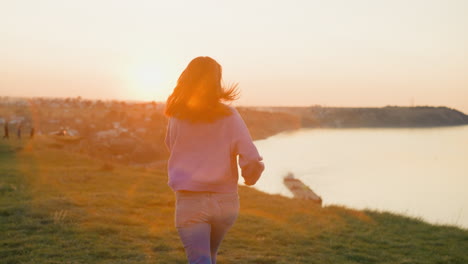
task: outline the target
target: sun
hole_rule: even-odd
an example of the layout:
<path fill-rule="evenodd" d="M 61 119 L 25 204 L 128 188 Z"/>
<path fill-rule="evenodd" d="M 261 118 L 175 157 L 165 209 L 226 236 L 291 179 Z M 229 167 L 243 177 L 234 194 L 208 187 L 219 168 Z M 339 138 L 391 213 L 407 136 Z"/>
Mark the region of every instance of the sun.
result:
<path fill-rule="evenodd" d="M 169 80 L 167 73 L 163 68 L 157 65 L 153 64 L 145 64 L 143 65 L 136 65 L 129 70 L 128 79 L 128 87 L 132 98 L 140 100 L 150 101 L 154 100 L 159 101 L 164 100 L 170 92 L 171 84 L 171 80 Z"/>
<path fill-rule="evenodd" d="M 141 69 L 140 69 L 135 73 L 136 81 L 143 87 L 154 87 L 162 84 L 162 77 L 160 69 L 159 69 L 155 67 L 146 67 Z"/>

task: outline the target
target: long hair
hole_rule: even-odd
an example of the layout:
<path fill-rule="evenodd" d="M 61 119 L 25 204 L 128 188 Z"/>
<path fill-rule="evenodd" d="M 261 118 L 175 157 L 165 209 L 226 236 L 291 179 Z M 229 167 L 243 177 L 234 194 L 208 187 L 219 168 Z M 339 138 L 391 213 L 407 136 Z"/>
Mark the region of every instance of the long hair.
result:
<path fill-rule="evenodd" d="M 197 57 L 190 62 L 178 79 L 177 84 L 172 93 L 168 98 L 166 103 L 165 114 L 170 117 L 175 117 L 181 119 L 188 120 L 192 122 L 210 122 L 231 114 L 230 109 L 221 101 L 232 101 L 237 99 L 239 93 L 237 87 L 237 83 L 227 88 L 222 86 L 222 66 L 210 57 Z"/>

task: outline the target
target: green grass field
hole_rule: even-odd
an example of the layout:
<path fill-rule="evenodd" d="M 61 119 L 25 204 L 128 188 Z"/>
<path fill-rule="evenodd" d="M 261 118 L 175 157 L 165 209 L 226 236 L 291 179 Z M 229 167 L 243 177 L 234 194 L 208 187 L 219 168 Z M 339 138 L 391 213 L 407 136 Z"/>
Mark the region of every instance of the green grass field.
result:
<path fill-rule="evenodd" d="M 173 224 L 174 196 L 166 184 L 167 176 L 165 172 L 131 168 L 117 165 L 105 166 L 102 162 L 58 149 L 56 145 L 45 144 L 39 140 L 24 142 L 0 140 L 0 263 L 186 263 L 184 252 Z M 268 195 L 247 187 L 240 187 L 241 215 L 221 246 L 218 263 L 418 263 L 468 263 L 468 231 L 454 227 L 430 225 L 419 220 L 384 212 L 360 211 L 335 206 L 320 208 L 311 202 L 295 200 L 275 195 Z"/>

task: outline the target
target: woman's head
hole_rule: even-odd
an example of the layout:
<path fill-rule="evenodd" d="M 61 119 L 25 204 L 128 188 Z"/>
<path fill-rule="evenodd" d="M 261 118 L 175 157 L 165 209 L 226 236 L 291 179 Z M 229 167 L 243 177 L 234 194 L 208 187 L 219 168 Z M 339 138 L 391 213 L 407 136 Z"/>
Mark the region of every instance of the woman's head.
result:
<path fill-rule="evenodd" d="M 230 110 L 220 102 L 236 100 L 238 93 L 236 84 L 231 87 L 226 89 L 222 86 L 222 66 L 210 57 L 197 57 L 190 62 L 179 78 L 173 92 L 167 100 L 165 113 L 169 116 L 173 116 L 182 119 L 186 119 L 192 121 L 212 121 L 223 116 L 230 115 Z"/>

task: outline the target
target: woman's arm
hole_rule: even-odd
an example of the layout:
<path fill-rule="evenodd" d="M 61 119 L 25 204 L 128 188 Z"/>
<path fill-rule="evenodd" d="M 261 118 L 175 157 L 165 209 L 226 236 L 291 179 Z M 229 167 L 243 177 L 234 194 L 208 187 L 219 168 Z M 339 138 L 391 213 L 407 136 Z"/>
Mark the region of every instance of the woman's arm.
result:
<path fill-rule="evenodd" d="M 253 185 L 257 182 L 261 175 L 265 167 L 263 161 L 262 163 L 263 158 L 259 154 L 257 149 L 253 142 L 247 127 L 245 123 L 239 113 L 236 110 L 234 114 L 235 121 L 234 138 L 235 153 L 239 155 L 239 165 L 241 169 L 241 174 L 245 181 L 245 185 Z"/>

